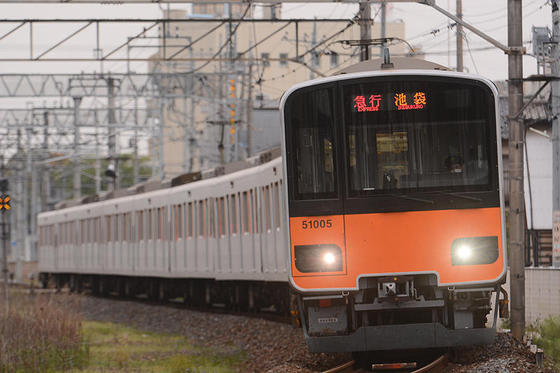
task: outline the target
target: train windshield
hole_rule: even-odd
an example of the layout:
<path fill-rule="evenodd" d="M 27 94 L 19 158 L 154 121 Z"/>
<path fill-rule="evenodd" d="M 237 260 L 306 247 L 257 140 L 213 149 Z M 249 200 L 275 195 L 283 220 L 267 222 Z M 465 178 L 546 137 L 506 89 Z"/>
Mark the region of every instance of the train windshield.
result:
<path fill-rule="evenodd" d="M 492 133 L 495 124 L 493 118 L 493 97 L 489 89 L 480 85 L 424 80 L 399 80 L 346 84 L 342 88 L 344 133 L 346 153 L 348 195 L 354 196 L 393 192 L 398 189 L 404 192 L 443 190 L 470 190 L 488 187 L 491 181 L 490 152 Z"/>

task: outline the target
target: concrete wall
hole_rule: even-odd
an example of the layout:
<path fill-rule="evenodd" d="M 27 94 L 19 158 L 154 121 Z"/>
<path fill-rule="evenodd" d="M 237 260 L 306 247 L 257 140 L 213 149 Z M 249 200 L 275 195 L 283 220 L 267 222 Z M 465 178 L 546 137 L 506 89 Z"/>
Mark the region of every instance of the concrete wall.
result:
<path fill-rule="evenodd" d="M 539 320 L 543 320 L 551 316 L 560 316 L 560 268 L 543 267 L 545 268 L 525 268 L 525 290 L 526 324 L 534 323 Z M 508 273 L 508 279 L 504 287 L 511 298 L 509 270 Z"/>
<path fill-rule="evenodd" d="M 526 306 L 526 321 L 529 323 L 537 320 L 541 320 L 553 315 L 560 315 L 560 268 L 529 268 L 525 270 L 526 278 L 525 288 L 526 292 L 525 296 Z"/>

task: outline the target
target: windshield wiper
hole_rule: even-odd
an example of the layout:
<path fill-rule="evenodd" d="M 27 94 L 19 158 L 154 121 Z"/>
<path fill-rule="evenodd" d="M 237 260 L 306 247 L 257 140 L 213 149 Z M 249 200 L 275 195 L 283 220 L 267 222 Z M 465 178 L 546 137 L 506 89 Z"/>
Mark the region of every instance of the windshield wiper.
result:
<path fill-rule="evenodd" d="M 477 197 L 470 196 L 464 194 L 468 192 L 451 192 L 437 191 L 436 193 L 463 198 L 469 200 L 480 202 L 484 201 L 483 200 Z"/>
<path fill-rule="evenodd" d="M 399 194 L 388 194 L 388 196 L 390 196 L 405 199 L 410 200 L 427 203 L 432 204 L 436 203 L 432 200 L 415 197 L 407 196 L 409 195 Z"/>

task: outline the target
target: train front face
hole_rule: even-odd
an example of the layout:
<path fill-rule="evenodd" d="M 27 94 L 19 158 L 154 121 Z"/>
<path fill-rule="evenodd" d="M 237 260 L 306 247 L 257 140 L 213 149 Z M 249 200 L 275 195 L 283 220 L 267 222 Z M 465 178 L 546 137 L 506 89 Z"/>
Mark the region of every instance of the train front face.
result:
<path fill-rule="evenodd" d="M 290 283 L 299 294 L 299 314 L 310 351 L 357 351 L 437 347 L 491 343 L 496 329 L 484 327 L 487 321 L 492 325 L 490 297 L 505 280 L 505 242 L 499 128 L 497 124 L 497 93 L 492 83 L 482 78 L 449 72 L 395 72 L 390 73 L 376 72 L 343 75 L 298 85 L 287 92 L 281 103 L 284 125 L 284 168 L 286 184 L 291 265 Z"/>

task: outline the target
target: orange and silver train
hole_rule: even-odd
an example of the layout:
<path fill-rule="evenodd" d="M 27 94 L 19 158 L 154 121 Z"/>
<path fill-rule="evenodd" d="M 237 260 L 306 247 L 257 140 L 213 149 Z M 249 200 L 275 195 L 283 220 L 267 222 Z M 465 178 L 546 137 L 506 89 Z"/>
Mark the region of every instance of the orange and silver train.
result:
<path fill-rule="evenodd" d="M 290 283 L 297 293 L 299 318 L 310 350 L 316 352 L 339 351 L 361 351 L 439 347 L 491 343 L 494 337 L 498 306 L 500 291 L 506 275 L 506 245 L 500 131 L 498 120 L 498 95 L 493 82 L 479 76 L 447 71 L 442 66 L 419 60 L 420 68 L 412 68 L 407 60 L 395 59 L 393 68 L 384 69 L 375 61 L 363 62 L 339 75 L 306 82 L 293 87 L 282 97 L 284 183 L 287 207 L 286 222 L 291 261 Z"/>

